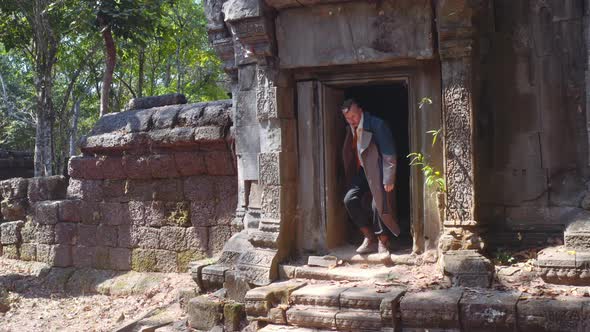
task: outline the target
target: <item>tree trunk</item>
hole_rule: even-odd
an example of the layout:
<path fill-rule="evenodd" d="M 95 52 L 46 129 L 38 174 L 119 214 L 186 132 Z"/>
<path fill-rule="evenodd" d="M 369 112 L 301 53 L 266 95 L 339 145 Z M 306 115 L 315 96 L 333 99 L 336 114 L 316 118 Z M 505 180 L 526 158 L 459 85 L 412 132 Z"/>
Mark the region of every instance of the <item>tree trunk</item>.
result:
<path fill-rule="evenodd" d="M 102 117 L 109 112 L 109 100 L 110 92 L 116 60 L 116 47 L 110 26 L 104 26 L 101 31 L 105 45 L 105 53 L 106 63 L 101 92 L 100 116 Z"/>
<path fill-rule="evenodd" d="M 177 77 L 177 93 L 182 93 L 181 84 L 182 80 L 181 65 L 180 56 L 181 40 L 177 39 L 176 57 Z"/>
<path fill-rule="evenodd" d="M 54 107 L 52 99 L 52 88 L 53 82 L 52 69 L 56 61 L 57 45 L 58 41 L 51 27 L 47 11 L 50 1 L 46 0 L 35 0 L 33 7 L 33 12 L 31 26 L 32 26 L 35 45 L 35 73 L 36 71 L 35 83 L 37 98 L 36 113 L 37 121 L 34 162 L 34 168 L 35 176 L 49 176 L 54 174 L 53 163 L 53 141 Z"/>
<path fill-rule="evenodd" d="M 76 153 L 76 138 L 77 134 L 78 124 L 80 105 L 80 99 L 76 99 L 74 103 L 73 110 L 72 121 L 72 125 L 70 133 L 69 142 L 69 156 L 71 157 L 75 155 Z"/>
<path fill-rule="evenodd" d="M 143 49 L 139 51 L 139 55 L 138 62 L 139 62 L 138 69 L 138 81 L 137 96 L 139 97 L 143 97 L 144 76 L 145 55 L 145 51 Z"/>

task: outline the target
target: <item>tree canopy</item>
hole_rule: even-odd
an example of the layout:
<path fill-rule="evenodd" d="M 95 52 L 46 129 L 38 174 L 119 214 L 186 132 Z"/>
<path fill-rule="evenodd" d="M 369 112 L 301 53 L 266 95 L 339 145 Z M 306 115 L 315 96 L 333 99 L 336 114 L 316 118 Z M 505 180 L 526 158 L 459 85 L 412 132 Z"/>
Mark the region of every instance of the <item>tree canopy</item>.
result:
<path fill-rule="evenodd" d="M 176 92 L 185 94 L 190 102 L 228 98 L 223 86 L 224 78 L 220 63 L 208 43 L 205 17 L 201 2 L 197 0 L 105 0 L 95 1 L 73 0 L 0 0 L 0 147 L 12 149 L 36 151 L 36 175 L 64 174 L 69 156 L 75 153 L 75 143 L 78 137 L 88 131 L 100 115 L 102 96 L 108 110 L 121 111 L 130 98 Z M 110 89 L 105 90 L 105 75 L 108 71 L 108 44 L 105 38 L 105 31 L 110 33 L 116 57 L 112 64 L 112 83 L 106 82 Z"/>

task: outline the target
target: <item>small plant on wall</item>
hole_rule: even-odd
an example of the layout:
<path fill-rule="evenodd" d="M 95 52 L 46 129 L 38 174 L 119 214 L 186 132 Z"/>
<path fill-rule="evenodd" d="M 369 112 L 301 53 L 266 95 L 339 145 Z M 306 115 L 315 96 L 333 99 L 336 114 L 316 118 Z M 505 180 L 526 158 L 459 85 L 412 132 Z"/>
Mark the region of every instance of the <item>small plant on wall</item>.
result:
<path fill-rule="evenodd" d="M 447 190 L 446 183 L 443 173 L 433 165 L 427 156 L 420 152 L 412 152 L 406 157 L 410 158 L 410 166 L 418 167 L 423 174 L 425 179 L 424 179 L 426 186 L 434 190 L 437 196 L 441 217 L 444 207 L 444 194 Z M 442 130 L 440 128 L 435 130 L 430 130 L 426 132 L 432 136 L 431 145 L 434 147 L 439 140 L 439 136 Z M 419 109 L 423 109 L 425 105 L 430 105 L 434 102 L 429 98 L 425 97 L 420 100 L 419 105 Z"/>

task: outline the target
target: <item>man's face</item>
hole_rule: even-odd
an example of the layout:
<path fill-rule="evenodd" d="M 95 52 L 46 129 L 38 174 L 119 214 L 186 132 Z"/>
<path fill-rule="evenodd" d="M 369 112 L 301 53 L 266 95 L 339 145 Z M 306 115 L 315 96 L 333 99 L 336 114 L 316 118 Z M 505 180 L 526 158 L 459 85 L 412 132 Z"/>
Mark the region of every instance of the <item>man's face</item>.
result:
<path fill-rule="evenodd" d="M 352 104 L 348 109 L 347 113 L 345 108 L 344 110 L 343 108 L 343 112 L 345 119 L 349 125 L 356 129 L 358 126 L 360 122 L 363 110 L 358 105 L 354 104 Z"/>

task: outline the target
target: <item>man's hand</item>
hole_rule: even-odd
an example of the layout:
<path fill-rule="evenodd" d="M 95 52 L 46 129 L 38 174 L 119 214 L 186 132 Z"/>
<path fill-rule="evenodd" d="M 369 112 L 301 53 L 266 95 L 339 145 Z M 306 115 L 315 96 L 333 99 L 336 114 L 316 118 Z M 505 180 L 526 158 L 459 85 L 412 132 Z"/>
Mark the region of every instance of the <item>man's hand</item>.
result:
<path fill-rule="evenodd" d="M 385 184 L 384 186 L 384 190 L 387 192 L 391 192 L 394 188 L 394 184 Z"/>

